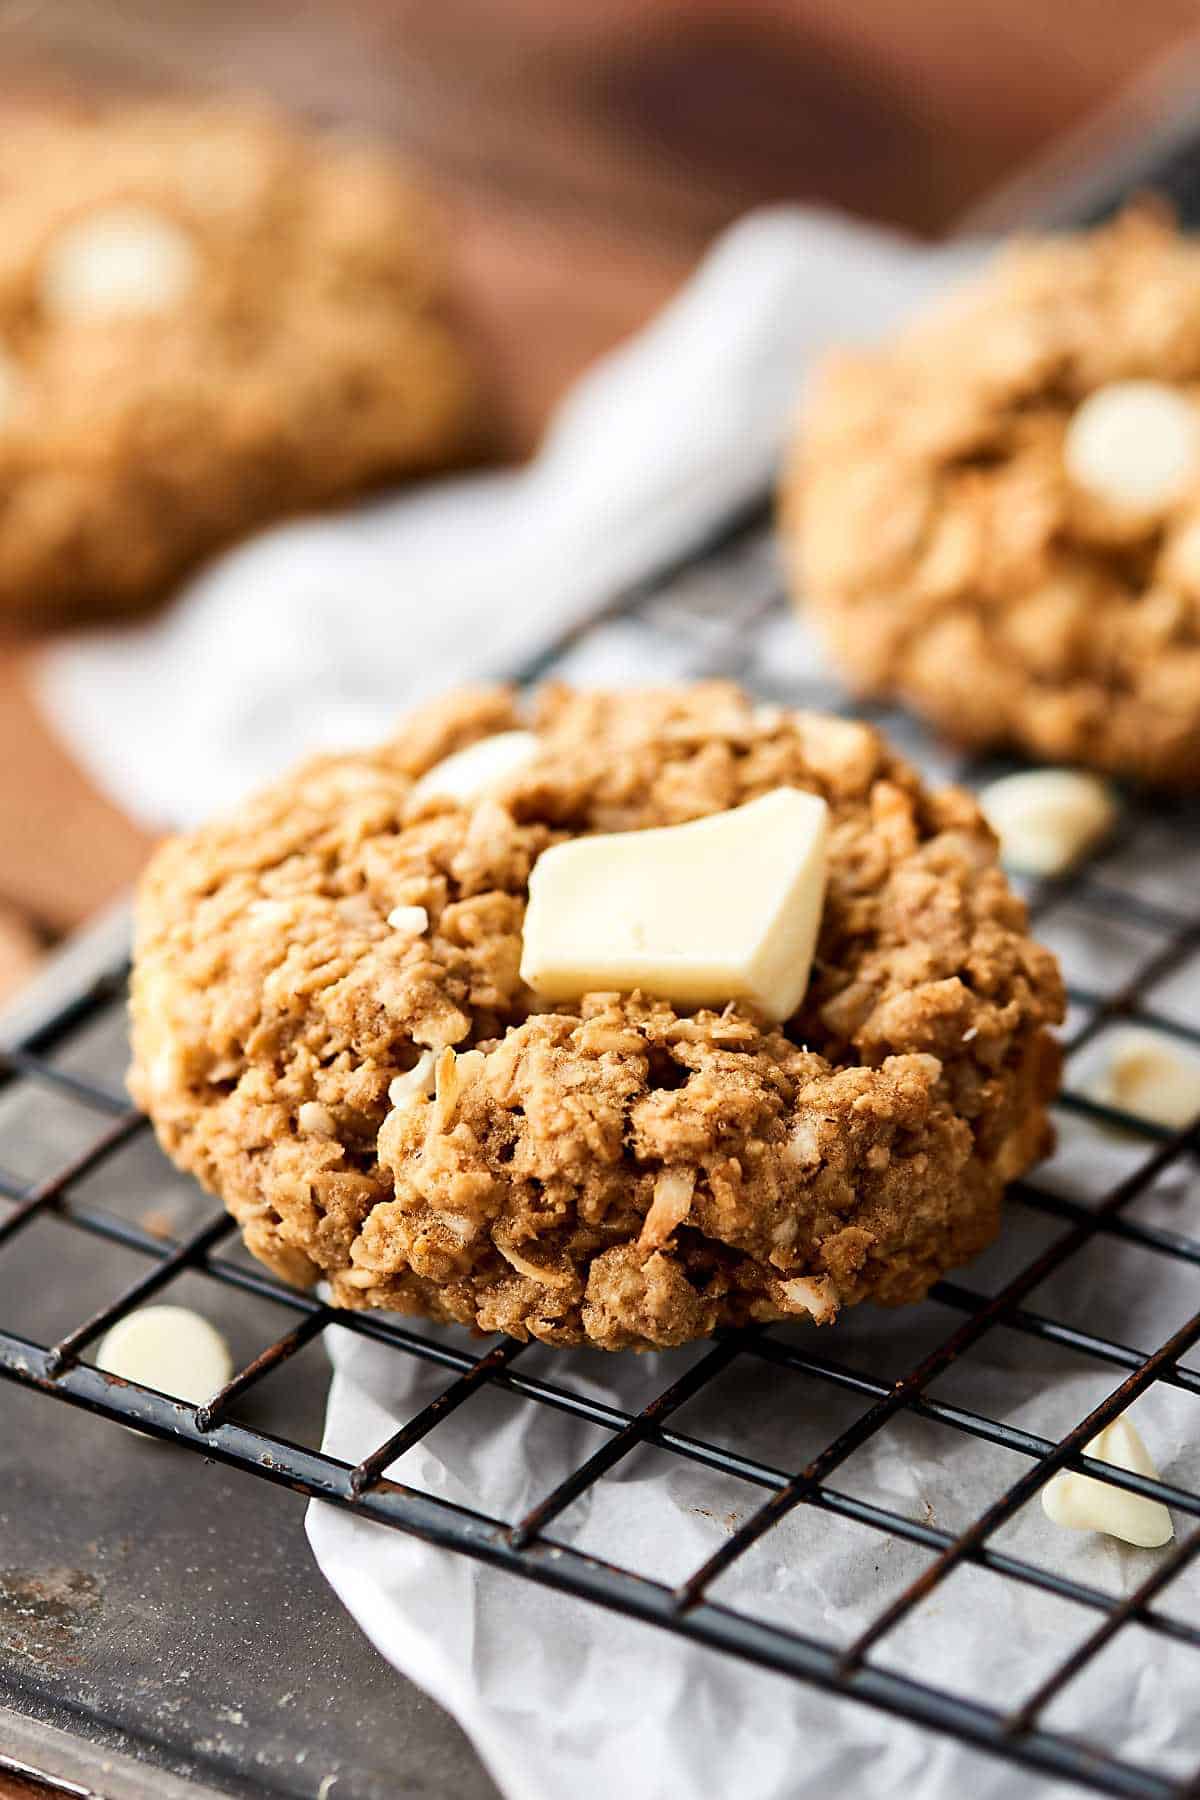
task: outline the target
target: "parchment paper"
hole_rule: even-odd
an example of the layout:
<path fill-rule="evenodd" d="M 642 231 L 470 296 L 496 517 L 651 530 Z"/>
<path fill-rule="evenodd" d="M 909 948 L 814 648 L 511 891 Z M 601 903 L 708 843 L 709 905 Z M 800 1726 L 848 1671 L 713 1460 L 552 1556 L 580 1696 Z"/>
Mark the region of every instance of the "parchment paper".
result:
<path fill-rule="evenodd" d="M 308 1535 L 325 1574 L 380 1650 L 457 1715 L 506 1793 L 522 1800 L 694 1800 L 847 1794 L 870 1800 L 911 1792 L 929 1800 L 1075 1792 L 853 1706 L 314 1504 Z M 1015 1705 L 1101 1620 L 1101 1614 L 975 1567 L 962 1567 L 873 1653 L 878 1664 L 989 1705 Z M 795 1510 L 715 1585 L 711 1597 L 832 1644 L 845 1644 L 930 1561 L 932 1552 L 805 1505 Z M 549 1535 L 671 1583 L 699 1566 L 766 1494 L 663 1452 L 645 1449 L 621 1464 L 549 1528 Z M 489 1395 L 472 1399 L 389 1471 L 396 1479 L 495 1516 L 517 1519 L 606 1435 L 530 1403 Z M 1044 1715 L 1046 1726 L 1086 1733 L 1117 1753 L 1184 1776 L 1200 1762 L 1196 1653 L 1139 1627 L 1128 1628 Z M 1027 1458 L 938 1423 L 901 1414 L 829 1478 L 831 1488 L 956 1534 L 1030 1466 Z M 1025 1301 L 1027 1308 L 1148 1353 L 1195 1312 L 1200 1285 L 1195 1267 L 1101 1235 Z M 1125 1372 L 1005 1327 L 993 1330 L 930 1391 L 932 1397 L 1056 1440 L 1118 1386 Z M 799 1469 L 869 1403 L 818 1380 L 745 1358 L 671 1422 L 786 1470 Z M 324 1448 L 354 1462 L 447 1384 L 447 1377 L 339 1331 Z M 932 1303 L 894 1313 L 859 1307 L 828 1328 L 789 1327 L 794 1339 L 890 1385 L 943 1339 L 965 1315 Z M 995 1535 L 994 1547 L 1114 1595 L 1129 1593 L 1165 1554 L 1051 1526 L 1036 1499 Z M 520 1365 L 632 1411 L 685 1369 L 705 1347 L 648 1357 L 533 1351 Z M 1153 1147 L 1062 1112 L 1060 1149 L 1037 1179 L 1090 1205 Z M 1131 1410 L 1165 1480 L 1194 1489 L 1200 1481 L 1200 1401 L 1157 1383 Z M 1148 941 L 1121 939 L 1069 906 L 1050 913 L 1046 927 L 1077 983 L 1107 991 Z M 956 1280 L 992 1294 L 1069 1226 L 1011 1202 L 1001 1242 Z M 1196 861 L 1151 833 L 1124 849 L 1105 876 L 1181 904 L 1196 891 Z M 1200 1181 L 1188 1163 L 1172 1168 L 1130 1210 L 1142 1222 L 1200 1236 Z M 1170 1011 L 1200 1017 L 1200 959 L 1170 982 Z M 1169 1587 L 1162 1609 L 1195 1621 L 1200 1581 L 1194 1565 Z M 1103 1034 L 1082 1050 L 1070 1075 L 1082 1084 L 1107 1052 Z"/>

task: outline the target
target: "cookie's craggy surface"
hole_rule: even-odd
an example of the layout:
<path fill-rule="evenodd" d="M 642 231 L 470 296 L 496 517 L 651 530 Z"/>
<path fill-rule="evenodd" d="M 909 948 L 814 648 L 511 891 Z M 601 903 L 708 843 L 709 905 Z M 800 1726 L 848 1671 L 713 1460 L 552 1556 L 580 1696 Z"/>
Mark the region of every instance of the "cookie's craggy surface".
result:
<path fill-rule="evenodd" d="M 141 606 L 205 552 L 260 523 L 352 492 L 391 475 L 443 464 L 461 452 L 472 428 L 473 394 L 466 363 L 444 318 L 440 259 L 427 207 L 392 158 L 348 142 L 302 138 L 268 113 L 165 101 L 96 114 L 8 112 L 0 142 L 0 619 Z M 114 208 L 182 230 L 193 268 L 183 294 L 156 312 L 87 317 L 57 311 L 48 295 L 61 234 Z"/>
<path fill-rule="evenodd" d="M 970 796 L 955 790 L 930 795 L 869 727 L 810 714 L 759 715 L 735 688 L 718 685 L 618 696 L 545 689 L 536 704 L 542 754 L 475 805 L 405 808 L 415 778 L 453 749 L 518 722 L 510 695 L 470 692 L 423 711 L 376 753 L 317 760 L 211 828 L 166 844 L 141 886 L 133 994 L 135 1065 L 130 1083 L 170 1154 L 228 1202 L 256 1255 L 299 1283 L 327 1275 L 339 1305 L 388 1307 L 558 1344 L 673 1345 L 744 1320 L 834 1315 L 840 1302 L 912 1300 L 994 1237 L 1003 1185 L 1045 1150 L 1058 1053 L 1045 1027 L 1062 1015 L 1055 959 L 1027 938 L 1025 911 L 995 864 L 995 843 Z M 734 806 L 783 784 L 822 793 L 831 807 L 829 883 L 813 982 L 799 1015 L 777 1029 L 736 1008 L 679 1015 L 667 1002 L 605 993 L 543 1012 L 519 978 L 522 918 L 531 863 L 563 835 L 677 823 Z M 424 907 L 430 928 L 418 937 L 385 923 L 397 906 Z M 389 1105 L 388 1086 L 413 1066 L 416 1095 Z"/>
<path fill-rule="evenodd" d="M 1017 244 L 978 282 L 879 352 L 846 354 L 828 363 L 807 414 L 783 498 L 783 519 L 800 592 L 818 615 L 840 664 L 868 692 L 899 694 L 966 743 L 1016 745 L 1040 757 L 1076 761 L 1170 785 L 1200 785 L 1200 484 L 1165 514 L 1121 510 L 1072 484 L 1063 461 L 1063 439 L 1077 405 L 1100 386 L 1128 379 L 1153 379 L 1200 401 L 1200 248 L 1154 217 L 1135 213 L 1098 232 Z"/>

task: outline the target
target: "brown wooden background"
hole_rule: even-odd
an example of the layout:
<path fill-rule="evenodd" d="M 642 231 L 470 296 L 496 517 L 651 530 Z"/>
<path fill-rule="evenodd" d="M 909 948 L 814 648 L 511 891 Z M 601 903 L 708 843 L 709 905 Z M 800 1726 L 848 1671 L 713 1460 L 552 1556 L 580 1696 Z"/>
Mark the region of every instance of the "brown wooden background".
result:
<path fill-rule="evenodd" d="M 75 0 L 0 0 L 0 94 L 190 86 L 264 90 L 316 117 L 369 123 L 403 144 L 440 195 L 450 225 L 462 302 L 496 386 L 512 455 L 531 448 L 551 406 L 580 368 L 643 321 L 682 280 L 713 232 L 751 203 L 780 198 L 818 199 L 934 234 L 1029 155 L 1085 116 L 1200 21 L 1196 0 L 1075 0 L 1057 7 L 1035 0 L 589 0 Z M 42 727 L 28 693 L 29 644 L 0 646 L 0 989 L 16 980 L 46 944 L 81 921 L 134 875 L 148 839 L 91 789 Z"/>

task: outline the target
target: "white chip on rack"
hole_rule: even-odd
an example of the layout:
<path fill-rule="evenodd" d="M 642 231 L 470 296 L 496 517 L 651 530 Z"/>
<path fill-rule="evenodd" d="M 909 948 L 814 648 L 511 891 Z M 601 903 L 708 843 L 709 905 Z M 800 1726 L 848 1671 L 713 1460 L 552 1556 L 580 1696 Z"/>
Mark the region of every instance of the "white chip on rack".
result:
<path fill-rule="evenodd" d="M 63 227 L 49 245 L 43 263 L 40 288 L 43 309 L 60 319 L 83 323 L 166 312 L 180 303 L 194 284 L 198 262 L 190 236 L 171 219 L 146 206 L 125 203 L 94 211 Z"/>
<path fill-rule="evenodd" d="M 1061 1470 L 1042 1489 L 1043 1511 L 1052 1522 L 1070 1529 L 1100 1531 L 1139 1547 L 1161 1547 L 1172 1539 L 1173 1527 L 1168 1509 L 1159 1501 L 1122 1489 L 1074 1470 Z M 1160 1476 L 1135 1425 L 1123 1414 L 1097 1434 L 1086 1446 L 1084 1453 L 1111 1466 L 1155 1480 Z"/>
<path fill-rule="evenodd" d="M 1105 1035 L 1098 1047 L 1103 1054 L 1083 1086 L 1086 1093 L 1094 1100 L 1172 1130 L 1183 1130 L 1200 1116 L 1200 1057 L 1186 1052 L 1163 1035 L 1137 1026 L 1126 1026 Z"/>
<path fill-rule="evenodd" d="M 1117 816 L 1117 805 L 1111 787 L 1099 777 L 1067 769 L 1048 768 L 1021 772 L 992 782 L 977 794 L 980 806 L 1000 841 L 1001 858 L 1007 866 L 1034 875 L 1053 875 L 1065 872 L 1111 831 Z"/>
<path fill-rule="evenodd" d="M 232 1358 L 224 1338 L 206 1319 L 189 1309 L 173 1305 L 147 1306 L 116 1322 L 101 1340 L 95 1362 L 102 1371 L 148 1386 L 173 1397 L 199 1406 L 210 1399 L 226 1384 L 232 1372 Z"/>
<path fill-rule="evenodd" d="M 1064 463 L 1071 480 L 1097 498 L 1125 510 L 1156 512 L 1168 508 L 1200 478 L 1200 408 L 1174 386 L 1151 380 L 1128 380 L 1111 383 L 1091 393 L 1073 414 L 1064 441 Z"/>
<path fill-rule="evenodd" d="M 537 860 L 530 878 L 521 975 L 537 993 L 551 1000 L 569 1000 L 593 990 L 643 991 L 685 1006 L 720 1006 L 731 1000 L 747 999 L 774 1021 L 791 1017 L 806 989 L 824 900 L 827 807 L 823 798 L 783 787 L 729 812 L 671 827 L 577 838 L 552 847 Z"/>
<path fill-rule="evenodd" d="M 467 804 L 532 761 L 538 752 L 539 742 L 536 734 L 522 730 L 512 730 L 484 738 L 445 758 L 418 779 L 409 796 L 409 806 L 421 806 L 433 800 L 448 800 L 457 804 Z"/>

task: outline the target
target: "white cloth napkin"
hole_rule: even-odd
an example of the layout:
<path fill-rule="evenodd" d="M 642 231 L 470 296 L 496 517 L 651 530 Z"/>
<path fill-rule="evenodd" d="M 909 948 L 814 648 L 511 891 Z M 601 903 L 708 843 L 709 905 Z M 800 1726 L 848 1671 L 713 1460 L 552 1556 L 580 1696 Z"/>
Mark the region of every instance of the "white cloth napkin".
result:
<path fill-rule="evenodd" d="M 875 333 L 971 253 L 958 247 L 934 251 L 822 214 L 779 209 L 752 216 L 725 235 L 678 298 L 641 334 L 583 378 L 561 409 L 537 458 L 524 470 L 449 480 L 344 513 L 277 528 L 223 557 L 189 583 L 171 608 L 149 622 L 71 639 L 44 657 L 39 683 L 43 706 L 82 764 L 117 801 L 151 827 L 194 823 L 311 749 L 368 741 L 387 732 L 406 703 L 455 681 L 503 673 L 558 632 L 679 553 L 768 485 L 793 414 L 805 361 L 829 339 Z"/>

